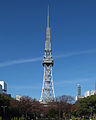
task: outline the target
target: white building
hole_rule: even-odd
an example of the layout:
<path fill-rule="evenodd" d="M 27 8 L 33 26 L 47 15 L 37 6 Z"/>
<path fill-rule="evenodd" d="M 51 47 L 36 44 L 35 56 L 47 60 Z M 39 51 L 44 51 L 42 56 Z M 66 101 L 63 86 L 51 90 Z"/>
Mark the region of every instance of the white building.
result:
<path fill-rule="evenodd" d="M 20 100 L 22 97 L 23 96 L 17 95 L 16 96 L 16 100 L 20 101 Z"/>
<path fill-rule="evenodd" d="M 4 81 L 0 81 L 0 85 L 2 86 L 2 93 L 7 93 L 7 85 Z"/>
<path fill-rule="evenodd" d="M 0 94 L 2 94 L 2 85 L 0 85 Z"/>
<path fill-rule="evenodd" d="M 87 97 L 95 94 L 95 91 L 93 90 L 88 90 L 90 91 L 86 91 L 84 94 L 84 97 Z"/>
<path fill-rule="evenodd" d="M 85 96 L 76 96 L 75 100 L 77 101 L 82 98 L 90 96 L 95 94 L 96 92 L 93 90 L 89 90 L 85 92 L 84 95 Z"/>
<path fill-rule="evenodd" d="M 78 91 L 78 94 L 75 99 L 77 101 L 82 98 L 87 97 L 93 95 L 95 95 L 96 93 L 96 82 L 95 85 L 95 90 L 89 90 L 84 93 L 84 96 L 81 96 L 81 87 L 79 83 L 78 85 L 78 89 L 77 87 Z"/>
<path fill-rule="evenodd" d="M 77 101 L 82 98 L 84 98 L 84 96 L 76 96 L 75 100 Z"/>

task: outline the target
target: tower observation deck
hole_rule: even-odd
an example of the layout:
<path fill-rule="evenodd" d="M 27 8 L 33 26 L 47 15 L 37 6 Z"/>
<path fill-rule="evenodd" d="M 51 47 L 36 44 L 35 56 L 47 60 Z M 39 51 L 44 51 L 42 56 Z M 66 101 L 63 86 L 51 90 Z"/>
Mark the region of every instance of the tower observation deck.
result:
<path fill-rule="evenodd" d="M 54 91 L 53 82 L 52 69 L 54 62 L 52 58 L 51 43 L 51 30 L 49 26 L 49 7 L 48 5 L 48 9 L 47 22 L 47 26 L 45 32 L 45 52 L 44 57 L 42 63 L 42 64 L 44 68 L 44 69 L 43 84 L 42 89 L 40 101 L 42 103 L 47 103 L 53 100 L 55 100 L 55 96 Z"/>

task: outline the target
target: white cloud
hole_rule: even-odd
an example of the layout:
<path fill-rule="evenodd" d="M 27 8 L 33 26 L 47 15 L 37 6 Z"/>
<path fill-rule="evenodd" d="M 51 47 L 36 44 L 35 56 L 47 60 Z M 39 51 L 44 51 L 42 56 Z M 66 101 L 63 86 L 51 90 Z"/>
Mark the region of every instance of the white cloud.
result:
<path fill-rule="evenodd" d="M 76 52 L 72 52 L 68 53 L 55 56 L 55 60 L 57 58 L 65 58 L 75 56 L 82 55 L 83 54 L 96 53 L 96 49 L 93 49 L 84 51 Z"/>
<path fill-rule="evenodd" d="M 35 85 L 31 86 L 27 85 L 14 85 L 7 87 L 10 89 L 23 90 L 25 90 L 26 88 L 26 90 L 39 89 L 41 88 L 40 85 Z"/>
<path fill-rule="evenodd" d="M 42 59 L 42 57 L 36 57 L 38 58 L 25 59 L 19 60 L 15 60 L 7 62 L 4 62 L 0 63 L 0 67 L 5 67 L 17 64 L 28 63 L 41 61 Z M 77 52 L 72 52 L 65 54 L 57 55 L 53 58 L 57 59 L 62 58 L 66 58 L 74 56 L 82 55 L 83 54 L 96 53 L 96 49 L 91 49 L 93 50 L 89 50 Z"/>
<path fill-rule="evenodd" d="M 86 87 L 86 84 L 90 84 L 88 83 L 93 80 L 95 83 L 96 77 L 91 77 L 93 78 L 83 78 L 77 79 L 79 78 L 75 79 L 77 78 L 73 79 L 67 80 L 61 80 L 58 82 L 59 81 L 56 82 L 55 80 L 55 86 L 59 87 L 60 85 L 60 87 L 63 86 L 63 87 L 66 86 L 67 83 L 68 85 L 71 84 L 71 85 L 74 84 L 72 85 L 76 84 L 75 85 L 79 84 L 86 83 L 85 85 Z"/>
<path fill-rule="evenodd" d="M 37 62 L 42 60 L 42 58 L 40 57 L 36 58 L 28 59 L 17 60 L 6 62 L 4 62 L 0 63 L 0 67 L 5 67 L 17 64 L 28 63 L 33 62 Z"/>

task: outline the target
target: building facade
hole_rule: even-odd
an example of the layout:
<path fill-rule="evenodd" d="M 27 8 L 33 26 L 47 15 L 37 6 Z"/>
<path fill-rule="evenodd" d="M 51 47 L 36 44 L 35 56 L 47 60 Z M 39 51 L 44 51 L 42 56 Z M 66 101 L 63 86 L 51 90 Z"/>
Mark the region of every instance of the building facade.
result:
<path fill-rule="evenodd" d="M 0 85 L 0 94 L 2 94 L 2 85 Z"/>
<path fill-rule="evenodd" d="M 88 90 L 90 91 L 86 91 L 84 94 L 84 97 L 87 97 L 95 94 L 95 91 L 93 90 Z"/>
<path fill-rule="evenodd" d="M 7 93 L 7 85 L 4 81 L 0 81 L 0 86 L 2 86 L 1 90 L 2 89 L 1 91 L 3 91 L 0 93 L 5 94 Z"/>

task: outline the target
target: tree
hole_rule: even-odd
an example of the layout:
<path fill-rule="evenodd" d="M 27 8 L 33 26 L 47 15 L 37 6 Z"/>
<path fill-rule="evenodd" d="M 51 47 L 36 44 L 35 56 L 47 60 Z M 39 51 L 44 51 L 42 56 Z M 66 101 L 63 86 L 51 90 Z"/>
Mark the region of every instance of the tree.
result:
<path fill-rule="evenodd" d="M 72 111 L 76 114 L 75 115 L 89 117 L 92 113 L 92 115 L 96 113 L 96 95 L 94 95 L 84 98 L 81 99 L 77 102 L 78 103 L 73 106 L 77 107 Z M 72 105 L 72 110 L 74 108 Z"/>

